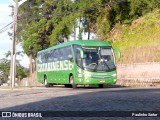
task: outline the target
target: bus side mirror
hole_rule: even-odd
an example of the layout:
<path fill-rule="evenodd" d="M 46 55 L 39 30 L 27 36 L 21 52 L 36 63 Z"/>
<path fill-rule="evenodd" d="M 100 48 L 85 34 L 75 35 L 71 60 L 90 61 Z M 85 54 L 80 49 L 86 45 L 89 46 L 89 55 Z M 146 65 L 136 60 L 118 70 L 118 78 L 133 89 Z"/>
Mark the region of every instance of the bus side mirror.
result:
<path fill-rule="evenodd" d="M 113 49 L 118 55 L 118 59 L 119 61 L 121 57 L 121 53 L 119 49 L 117 48 L 113 48 Z"/>
<path fill-rule="evenodd" d="M 85 58 L 84 57 L 83 49 L 81 48 L 76 48 L 79 50 L 81 59 Z"/>

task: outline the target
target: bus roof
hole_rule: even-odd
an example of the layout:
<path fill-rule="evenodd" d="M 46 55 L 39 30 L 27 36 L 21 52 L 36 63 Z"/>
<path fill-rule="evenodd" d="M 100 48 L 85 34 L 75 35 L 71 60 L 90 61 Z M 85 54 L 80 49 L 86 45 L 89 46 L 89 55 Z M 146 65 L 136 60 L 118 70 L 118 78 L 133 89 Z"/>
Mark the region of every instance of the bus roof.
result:
<path fill-rule="evenodd" d="M 111 44 L 110 43 L 98 40 L 74 40 L 76 41 L 65 42 L 61 44 L 53 46 L 43 50 L 42 50 L 37 53 L 42 53 L 47 51 L 59 48 L 71 45 L 75 45 L 88 46 L 111 46 Z"/>

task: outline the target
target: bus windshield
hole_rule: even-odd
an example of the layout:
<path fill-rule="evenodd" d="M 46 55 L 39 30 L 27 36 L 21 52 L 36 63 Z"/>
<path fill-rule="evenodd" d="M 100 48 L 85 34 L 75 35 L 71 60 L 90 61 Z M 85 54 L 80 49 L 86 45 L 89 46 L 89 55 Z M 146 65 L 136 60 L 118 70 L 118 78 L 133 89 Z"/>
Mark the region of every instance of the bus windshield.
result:
<path fill-rule="evenodd" d="M 111 47 L 83 47 L 84 55 L 84 57 L 82 61 L 83 67 L 84 69 L 95 72 L 106 72 L 116 70 L 114 55 L 113 51 Z"/>

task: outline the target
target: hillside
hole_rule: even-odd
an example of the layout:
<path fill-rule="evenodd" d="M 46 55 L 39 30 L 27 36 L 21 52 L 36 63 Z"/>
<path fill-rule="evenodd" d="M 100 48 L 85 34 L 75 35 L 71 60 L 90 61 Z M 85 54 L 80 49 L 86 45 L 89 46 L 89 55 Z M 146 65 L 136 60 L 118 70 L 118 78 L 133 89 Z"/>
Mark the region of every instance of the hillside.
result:
<path fill-rule="evenodd" d="M 154 12 L 149 13 L 144 16 L 137 19 L 132 22 L 131 25 L 122 25 L 118 24 L 114 27 L 110 33 L 110 38 L 112 41 L 112 45 L 120 49 L 122 54 L 122 58 L 120 59 L 119 63 L 132 63 L 151 62 L 160 62 L 160 9 L 156 10 L 152 11 Z"/>

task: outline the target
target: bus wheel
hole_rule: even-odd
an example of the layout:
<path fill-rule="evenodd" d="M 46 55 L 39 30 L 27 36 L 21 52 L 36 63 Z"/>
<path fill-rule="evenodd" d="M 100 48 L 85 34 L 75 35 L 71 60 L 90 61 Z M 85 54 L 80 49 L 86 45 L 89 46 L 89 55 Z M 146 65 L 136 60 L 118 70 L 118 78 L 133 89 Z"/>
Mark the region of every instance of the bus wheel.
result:
<path fill-rule="evenodd" d="M 44 83 L 45 88 L 46 87 L 50 87 L 50 85 L 47 80 L 45 76 Z"/>
<path fill-rule="evenodd" d="M 74 82 L 74 77 L 72 76 L 70 76 L 70 84 L 71 84 L 73 89 L 76 89 L 77 87 L 77 86 Z"/>
<path fill-rule="evenodd" d="M 99 84 L 99 86 L 98 84 L 99 88 L 103 88 L 104 87 L 103 84 Z"/>

